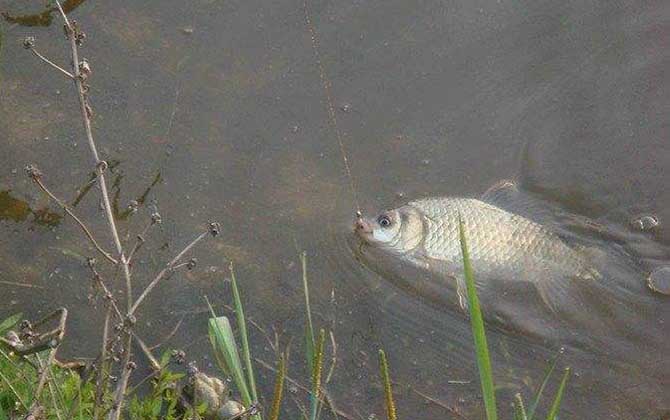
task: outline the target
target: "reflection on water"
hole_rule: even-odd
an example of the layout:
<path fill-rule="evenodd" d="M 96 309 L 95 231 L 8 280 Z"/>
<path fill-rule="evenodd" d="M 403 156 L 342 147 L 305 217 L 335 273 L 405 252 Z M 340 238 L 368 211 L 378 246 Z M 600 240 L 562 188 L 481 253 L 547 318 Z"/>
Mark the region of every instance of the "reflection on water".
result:
<path fill-rule="evenodd" d="M 16 198 L 11 195 L 11 191 L 0 191 L 0 220 L 6 220 L 16 222 L 22 222 L 27 220 L 29 216 L 32 216 L 31 223 L 47 226 L 54 227 L 60 224 L 63 215 L 58 213 L 53 212 L 46 208 L 31 209 L 27 202 Z"/>
<path fill-rule="evenodd" d="M 53 21 L 53 15 L 58 12 L 58 8 L 54 6 L 52 7 L 47 7 L 43 12 L 31 14 L 23 14 L 19 15 L 7 10 L 0 12 L 6 21 L 10 23 L 14 23 L 29 27 L 39 26 L 43 26 L 45 27 L 50 26 Z M 74 10 L 87 0 L 64 0 L 61 5 L 66 14 Z"/>
<path fill-rule="evenodd" d="M 209 370 L 203 294 L 215 303 L 231 302 L 224 269 L 230 260 L 236 263 L 248 313 L 269 331 L 273 327 L 287 340 L 303 331 L 303 315 L 298 251 L 307 249 L 316 323 L 333 326 L 338 345 L 337 369 L 329 390 L 342 410 L 364 416 L 383 410 L 375 384 L 377 348 L 385 347 L 397 386 L 401 417 L 445 418 L 454 413 L 419 396 L 424 393 L 470 418 L 480 418 L 481 408 L 468 324 L 462 315 L 427 305 L 360 265 L 346 244 L 353 209 L 336 138 L 331 129 L 300 1 L 144 1 L 79 2 L 71 14 L 89 35 L 82 51 L 93 67 L 91 98 L 96 112 L 94 127 L 106 160 L 116 162 L 115 207 L 125 239 L 133 239 L 147 217 L 142 207 L 135 218 L 127 207 L 133 200 L 158 207 L 166 223 L 147 243 L 135 276 L 138 289 L 206 220 L 222 221 L 221 241 L 198 251 L 199 267 L 183 276 L 170 279 L 150 298 L 139 320 L 149 344 L 159 342 L 184 315 L 183 326 L 167 346 L 184 347 Z M 531 140 L 533 164 L 529 170 L 529 189 L 546 200 L 596 221 L 615 234 L 594 240 L 633 256 L 632 264 L 621 258 L 611 271 L 649 273 L 670 263 L 670 194 L 666 169 L 670 164 L 667 121 L 670 86 L 664 71 L 669 59 L 664 18 L 670 11 L 668 2 L 426 1 L 377 0 L 349 3 L 310 1 L 313 24 L 319 32 L 322 61 L 332 82 L 333 100 L 364 212 L 424 196 L 455 195 L 477 196 L 495 181 L 515 175 L 520 145 Z M 20 48 L 18 39 L 35 34 L 43 52 L 63 64 L 63 40 L 52 28 L 24 27 L 4 20 L 0 111 L 0 237 L 3 277 L 50 286 L 43 290 L 0 288 L 0 298 L 15 304 L 0 310 L 0 317 L 21 307 L 30 316 L 64 303 L 71 310 L 70 353 L 95 353 L 102 316 L 86 302 L 90 276 L 75 255 L 87 255 L 75 225 L 49 217 L 52 229 L 31 229 L 42 209 L 52 208 L 28 181 L 11 171 L 36 161 L 59 198 L 80 195 L 73 203 L 95 231 L 104 232 L 73 96 L 67 83 Z M 569 350 L 560 361 L 576 371 L 564 401 L 566 418 L 654 418 L 669 405 L 667 357 L 642 346 L 630 356 L 659 362 L 655 378 L 636 363 L 611 364 L 608 358 Z M 502 401 L 509 401 L 516 390 L 530 395 L 557 348 L 493 329 L 490 338 Z M 43 4 L 9 0 L 2 8 L 13 17 L 42 11 Z M 653 214 L 660 224 L 651 230 L 630 231 L 630 220 Z M 274 360 L 263 336 L 251 336 L 260 358 Z M 668 334 L 666 318 L 647 333 Z M 296 356 L 290 370 L 298 378 L 304 368 Z M 272 373 L 264 370 L 265 379 L 270 393 Z"/>

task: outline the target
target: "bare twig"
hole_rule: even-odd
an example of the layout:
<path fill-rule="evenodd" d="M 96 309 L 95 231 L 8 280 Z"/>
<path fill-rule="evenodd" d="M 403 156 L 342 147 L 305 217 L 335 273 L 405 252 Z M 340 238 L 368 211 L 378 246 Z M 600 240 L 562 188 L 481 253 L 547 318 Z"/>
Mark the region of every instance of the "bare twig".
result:
<path fill-rule="evenodd" d="M 124 350 L 124 355 L 123 368 L 120 380 L 115 392 L 116 392 L 114 403 L 107 417 L 108 420 L 119 420 L 123 406 L 125 395 L 129 380 L 130 375 L 136 367 L 134 362 L 130 361 L 131 353 L 132 335 L 128 332 Z"/>
<path fill-rule="evenodd" d="M 159 362 L 152 353 L 150 349 L 144 342 L 136 333 L 131 330 L 133 337 L 149 361 L 151 366 L 154 371 L 160 371 L 161 367 Z"/>
<path fill-rule="evenodd" d="M 132 316 L 140 305 L 155 286 L 168 274 L 172 272 L 175 266 L 184 255 L 199 242 L 205 238 L 209 233 L 218 234 L 218 227 L 212 226 L 217 224 L 212 223 L 207 231 L 202 233 L 190 243 L 166 265 L 147 286 L 135 302 L 129 311 L 128 316 Z"/>
<path fill-rule="evenodd" d="M 458 408 L 449 405 L 414 388 L 410 387 L 410 390 L 427 401 L 444 409 L 461 419 L 468 419 L 461 412 Z"/>
<path fill-rule="evenodd" d="M 140 234 L 137 235 L 135 244 L 129 253 L 127 259 L 130 266 L 136 253 L 142 246 L 146 241 L 146 236 L 150 228 L 156 224 L 161 224 L 161 216 L 156 212 L 152 213 L 150 221 L 145 227 Z"/>
<path fill-rule="evenodd" d="M 56 392 L 54 391 L 53 380 L 54 379 L 53 372 L 51 369 L 51 365 L 49 365 L 44 367 L 46 368 L 50 374 L 50 380 L 48 380 L 47 384 L 51 398 L 53 407 L 55 411 L 58 420 L 62 420 L 60 412 L 56 399 Z M 62 404 L 62 394 L 59 389 L 59 396 Z M 39 362 L 39 355 L 36 355 Z M 53 360 L 55 361 L 55 357 Z"/>
<path fill-rule="evenodd" d="M 166 343 L 168 341 L 176 334 L 180 327 L 183 321 L 183 317 L 179 319 L 179 320 L 169 334 L 164 337 L 161 341 L 149 347 L 149 350 L 154 350 L 159 347 Z"/>
<path fill-rule="evenodd" d="M 329 333 L 331 343 L 332 351 L 331 365 L 328 373 L 326 377 L 325 383 L 330 383 L 331 380 L 336 368 L 337 362 L 337 343 L 334 334 L 331 329 Z"/>
<path fill-rule="evenodd" d="M 103 378 L 107 361 L 107 351 L 109 332 L 109 326 L 112 308 L 110 304 L 107 309 L 104 322 L 101 353 L 96 371 L 95 388 L 94 416 L 94 420 L 98 420 L 100 416 L 100 411 L 102 404 L 103 396 L 106 383 Z"/>
<path fill-rule="evenodd" d="M 45 287 L 43 286 L 30 284 L 28 283 L 20 283 L 0 280 L 0 284 L 4 284 L 18 287 L 33 288 L 37 288 L 42 289 Z"/>
<path fill-rule="evenodd" d="M 117 264 L 117 260 L 113 258 L 110 254 L 101 247 L 91 232 L 81 219 L 72 211 L 67 204 L 62 201 L 51 192 L 42 181 L 42 174 L 35 166 L 29 165 L 26 170 L 31 178 L 38 186 L 42 190 L 66 212 L 80 227 L 97 251 L 113 264 Z"/>
<path fill-rule="evenodd" d="M 132 294 L 131 277 L 129 268 L 119 236 L 112 210 L 104 174 L 107 167 L 107 163 L 99 158 L 97 147 L 93 138 L 91 126 L 90 111 L 86 93 L 88 88 L 84 86 L 84 82 L 87 78 L 90 71 L 89 66 L 84 67 L 80 61 L 78 55 L 78 44 L 82 40 L 81 34 L 71 23 L 68 19 L 59 1 L 55 0 L 56 4 L 64 20 L 66 33 L 71 45 L 72 66 L 74 77 L 73 78 L 78 95 L 84 127 L 89 148 L 93 157 L 102 197 L 106 216 L 116 249 L 126 282 L 126 290 L 129 309 L 132 304 Z M 86 74 L 82 74 L 82 68 L 87 68 Z"/>
<path fill-rule="evenodd" d="M 70 73 L 47 59 L 34 49 L 34 40 L 27 38 L 25 46 L 39 58 L 73 80 L 78 99 L 85 135 L 95 167 L 95 179 L 91 182 L 97 182 L 99 187 L 106 219 L 115 249 L 115 253 L 106 252 L 94 238 L 91 232 L 66 203 L 54 196 L 45 186 L 37 169 L 33 167 L 29 172 L 37 185 L 64 209 L 79 225 L 93 245 L 103 256 L 123 273 L 127 303 L 127 307 L 124 313 L 120 310 L 112 294 L 97 271 L 93 269 L 95 280 L 105 292 L 105 297 L 110 302 L 106 314 L 102 348 L 96 382 L 96 400 L 94 416 L 97 420 L 102 414 L 102 394 L 106 388 L 105 367 L 108 363 L 109 323 L 113 313 L 122 321 L 117 339 L 124 344 L 120 378 L 114 393 L 114 402 L 107 415 L 108 420 L 118 420 L 121 414 L 130 376 L 136 365 L 131 359 L 133 338 L 135 339 L 155 368 L 158 364 L 151 351 L 133 330 L 136 320 L 134 314 L 147 296 L 160 281 L 174 273 L 175 268 L 185 266 L 191 269 L 195 264 L 195 259 L 185 263 L 181 261 L 185 254 L 206 236 L 207 232 L 200 235 L 188 245 L 155 276 L 135 302 L 132 291 L 132 281 L 130 265 L 132 259 L 145 241 L 145 235 L 151 225 L 160 222 L 160 215 L 152 215 L 152 223 L 138 236 L 137 243 L 127 255 L 119 235 L 105 176 L 109 164 L 101 159 L 92 133 L 91 120 L 93 114 L 88 97 L 89 88 L 88 81 L 91 74 L 91 67 L 85 59 L 80 59 L 78 48 L 85 37 L 75 22 L 69 20 L 59 0 L 55 0 L 55 4 L 63 19 L 66 38 L 70 43 L 72 68 Z M 43 371 L 48 369 L 54 362 L 56 347 L 54 347 Z M 211 223 L 208 231 L 215 237 L 219 232 L 219 224 Z M 50 333 L 58 333 L 57 347 L 64 332 L 64 327 Z M 46 378 L 42 372 L 38 389 L 41 392 Z M 171 126 L 175 111 L 173 110 L 169 125 Z"/>
<path fill-rule="evenodd" d="M 69 72 L 64 69 L 51 61 L 41 54 L 35 49 L 31 48 L 31 52 L 43 61 L 57 70 L 62 73 L 67 77 L 72 80 L 74 76 Z"/>
<path fill-rule="evenodd" d="M 92 272 L 94 281 L 103 289 L 104 297 L 105 300 L 108 300 L 112 308 L 120 321 L 123 321 L 124 317 L 121 312 L 117 305 L 114 297 L 110 290 L 106 286 L 101 276 L 95 267 L 95 259 L 89 258 L 87 261 L 87 265 Z"/>
<path fill-rule="evenodd" d="M 66 308 L 60 308 L 55 311 L 36 323 L 35 327 L 42 325 L 60 314 L 58 328 L 42 335 L 47 337 L 52 348 L 45 364 L 39 364 L 40 374 L 38 384 L 35 393 L 35 398 L 29 411 L 33 411 L 39 405 L 39 401 L 41 394 L 46 382 L 50 367 L 54 361 L 58 347 L 65 333 L 65 327 L 68 313 Z M 55 336 L 53 339 L 50 337 Z"/>

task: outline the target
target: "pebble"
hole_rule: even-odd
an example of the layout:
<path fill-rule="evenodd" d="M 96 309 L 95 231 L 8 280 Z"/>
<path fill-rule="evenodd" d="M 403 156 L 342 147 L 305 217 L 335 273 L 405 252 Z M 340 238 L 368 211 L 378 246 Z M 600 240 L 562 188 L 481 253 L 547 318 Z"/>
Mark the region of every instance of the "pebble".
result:
<path fill-rule="evenodd" d="M 631 226 L 635 229 L 643 232 L 647 232 L 652 230 L 659 226 L 660 223 L 657 217 L 653 215 L 643 215 L 635 218 L 631 221 Z"/>
<path fill-rule="evenodd" d="M 670 266 L 664 266 L 654 270 L 649 276 L 647 280 L 648 287 L 652 290 L 658 293 L 666 295 L 670 295 Z"/>

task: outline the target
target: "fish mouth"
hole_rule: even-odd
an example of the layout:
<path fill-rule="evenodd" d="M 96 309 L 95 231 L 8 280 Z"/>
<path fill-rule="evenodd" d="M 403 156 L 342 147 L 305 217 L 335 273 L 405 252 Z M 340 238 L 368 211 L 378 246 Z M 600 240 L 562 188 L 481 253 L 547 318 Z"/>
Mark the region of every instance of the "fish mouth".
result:
<path fill-rule="evenodd" d="M 372 223 L 366 218 L 358 217 L 353 225 L 353 230 L 356 235 L 360 238 L 366 242 L 369 242 L 372 238 L 373 234 L 373 230 Z"/>

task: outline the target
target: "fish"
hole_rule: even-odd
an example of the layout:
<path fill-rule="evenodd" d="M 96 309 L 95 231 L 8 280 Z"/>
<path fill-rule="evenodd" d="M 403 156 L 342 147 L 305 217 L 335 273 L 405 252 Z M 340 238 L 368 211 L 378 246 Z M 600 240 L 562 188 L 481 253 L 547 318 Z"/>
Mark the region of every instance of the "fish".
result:
<path fill-rule="evenodd" d="M 433 268 L 456 280 L 456 290 L 461 308 L 467 309 L 465 280 L 461 274 L 463 264 L 459 236 L 459 221 L 463 224 L 478 289 L 485 287 L 482 281 L 496 273 L 521 282 L 526 282 L 528 287 L 535 288 L 547 306 L 555 307 L 555 294 L 565 287 L 561 284 L 556 284 L 557 278 L 568 279 L 575 281 L 592 281 L 598 272 L 588 266 L 586 259 L 574 248 L 565 243 L 559 236 L 544 226 L 521 215 L 513 213 L 482 200 L 471 198 L 437 197 L 412 201 L 398 208 L 385 211 L 374 218 L 361 217 L 355 223 L 355 233 L 368 245 L 425 269 Z M 548 272 L 559 273 L 560 276 L 537 276 L 533 273 L 539 274 Z"/>
<path fill-rule="evenodd" d="M 388 261 L 413 268 L 422 274 L 402 274 L 400 280 L 404 289 L 409 289 L 426 300 L 439 303 L 454 302 L 457 310 L 467 314 L 468 308 L 458 225 L 462 222 L 467 241 L 477 292 L 486 317 L 502 326 L 545 338 L 556 338 L 559 333 L 567 331 L 567 339 L 574 335 L 573 329 L 558 327 L 575 320 L 588 325 L 583 331 L 598 329 L 604 331 L 610 321 L 607 316 L 598 317 L 595 301 L 602 302 L 601 312 L 608 314 L 619 302 L 609 291 L 594 261 L 598 254 L 582 245 L 568 242 L 550 223 L 544 224 L 522 211 L 530 209 L 528 202 L 520 199 L 518 186 L 512 181 L 503 181 L 490 188 L 481 198 L 431 197 L 411 201 L 399 207 L 381 212 L 376 217 L 358 217 L 354 223 L 355 236 L 359 239 L 359 256 L 376 271 Z M 593 223 L 583 220 L 579 226 L 593 228 Z"/>

